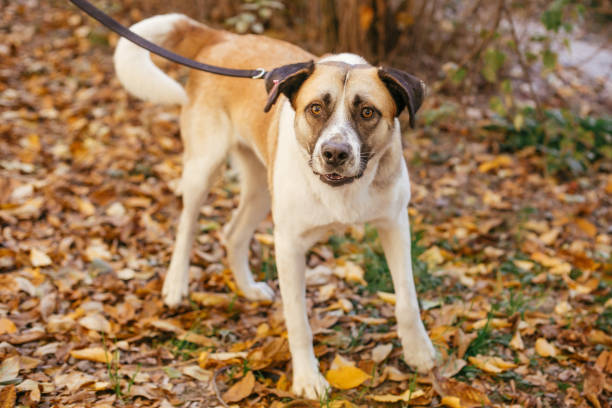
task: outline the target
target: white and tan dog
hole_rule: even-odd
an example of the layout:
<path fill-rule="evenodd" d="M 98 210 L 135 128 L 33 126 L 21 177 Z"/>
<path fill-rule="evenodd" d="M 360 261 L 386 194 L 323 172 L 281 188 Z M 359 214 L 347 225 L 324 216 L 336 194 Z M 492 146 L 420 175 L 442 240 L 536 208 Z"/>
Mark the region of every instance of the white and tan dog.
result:
<path fill-rule="evenodd" d="M 249 243 L 256 226 L 272 209 L 276 259 L 285 318 L 293 365 L 293 393 L 315 399 L 326 392 L 328 385 L 320 373 L 313 349 L 305 298 L 305 253 L 330 230 L 367 222 L 376 226 L 389 264 L 397 296 L 396 317 L 406 362 L 423 372 L 434 366 L 434 350 L 420 317 L 412 272 L 410 230 L 407 209 L 410 197 L 409 175 L 403 158 L 398 115 L 406 108 L 412 125 L 423 96 L 423 82 L 402 71 L 371 66 L 361 57 L 351 54 L 333 55 L 320 59 L 291 44 L 261 36 L 239 35 L 212 29 L 182 15 L 172 14 L 152 17 L 132 26 L 132 30 L 150 40 L 183 55 L 217 66 L 250 69 L 259 66 L 271 71 L 265 81 L 232 78 L 192 71 L 185 89 L 155 66 L 146 51 L 123 39 L 119 41 L 114 58 L 117 76 L 128 91 L 147 101 L 182 104 L 180 123 L 185 152 L 181 187 L 183 204 L 174 251 L 163 288 L 163 297 L 168 306 L 177 306 L 187 294 L 189 259 L 200 205 L 230 153 L 241 170 L 241 200 L 238 208 L 224 231 L 228 262 L 238 286 L 248 299 L 271 300 L 275 294 L 266 283 L 254 281 L 248 264 Z"/>

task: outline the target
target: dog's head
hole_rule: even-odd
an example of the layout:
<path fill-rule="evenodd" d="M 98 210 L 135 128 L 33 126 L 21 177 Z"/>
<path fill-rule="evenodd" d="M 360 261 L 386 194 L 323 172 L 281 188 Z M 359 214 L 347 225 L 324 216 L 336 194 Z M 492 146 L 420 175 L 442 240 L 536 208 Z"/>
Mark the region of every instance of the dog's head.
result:
<path fill-rule="evenodd" d="M 309 163 L 313 171 L 324 182 L 332 186 L 339 186 L 349 183 L 362 176 L 370 159 L 381 152 L 390 145 L 394 132 L 395 118 L 406 108 L 410 116 L 410 125 L 414 126 L 415 115 L 422 102 L 424 91 L 424 83 L 412 75 L 396 69 L 370 66 L 360 57 L 350 54 L 342 54 L 322 59 L 318 63 L 308 62 L 282 66 L 270 72 L 266 79 L 266 85 L 269 95 L 265 110 L 269 110 L 281 93 L 287 96 L 296 113 L 294 126 L 298 142 L 309 156 Z"/>

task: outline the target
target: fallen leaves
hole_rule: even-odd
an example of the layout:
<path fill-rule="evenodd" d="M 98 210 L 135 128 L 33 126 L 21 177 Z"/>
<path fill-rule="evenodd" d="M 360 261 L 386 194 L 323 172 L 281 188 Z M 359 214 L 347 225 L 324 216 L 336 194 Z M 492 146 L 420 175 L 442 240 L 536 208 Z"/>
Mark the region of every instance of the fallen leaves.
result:
<path fill-rule="evenodd" d="M 355 367 L 354 363 L 348 361 L 337 355 L 332 363 L 331 368 L 325 373 L 325 377 L 331 386 L 342 390 L 346 390 L 358 387 L 370 378 L 370 375 L 369 375 L 359 368 Z"/>
<path fill-rule="evenodd" d="M 372 349 L 372 359 L 375 363 L 379 364 L 385 360 L 389 355 L 394 347 L 390 344 L 382 344 L 377 346 Z"/>
<path fill-rule="evenodd" d="M 292 372 L 281 303 L 262 304 L 242 298 L 228 268 L 219 234 L 239 201 L 239 186 L 232 171 L 213 187 L 200 211 L 190 269 L 190 299 L 174 311 L 164 307 L 159 293 L 170 259 L 182 203 L 175 195 L 182 171 L 178 110 L 136 101 L 120 89 L 111 68 L 112 51 L 107 44 L 117 42 L 72 9 L 43 2 L 8 2 L 0 10 L 0 54 L 0 210 L 0 406 L 158 406 L 219 405 L 210 384 L 213 377 L 235 406 L 276 407 L 299 402 L 290 391 Z M 315 350 L 321 369 L 334 388 L 329 406 L 339 408 L 410 404 L 464 407 L 503 403 L 509 406 L 604 406 L 610 397 L 612 331 L 609 263 L 612 247 L 607 220 L 612 179 L 604 170 L 568 182 L 543 176 L 534 166 L 534 148 L 515 155 L 497 154 L 497 141 L 432 125 L 425 134 L 410 135 L 412 147 L 405 150 L 411 172 L 413 200 L 409 211 L 413 232 L 414 273 L 422 317 L 442 361 L 436 381 L 416 374 L 402 362 L 401 339 L 397 339 L 396 300 L 380 241 L 371 225 L 354 226 L 308 252 L 307 300 Z M 273 220 L 266 219 L 249 242 L 249 265 L 256 279 L 275 285 Z M 118 18 L 136 22 L 137 13 L 118 9 Z M 432 107 L 441 101 L 432 95 Z"/>
<path fill-rule="evenodd" d="M 0 335 L 3 334 L 10 334 L 14 333 L 18 330 L 17 329 L 15 325 L 12 321 L 8 319 L 3 317 L 4 318 L 0 318 Z"/>
<path fill-rule="evenodd" d="M 85 360 L 103 363 L 108 363 L 112 360 L 112 356 L 110 352 L 101 347 L 93 347 L 84 349 L 76 350 L 71 350 L 70 355 L 74 358 L 80 360 Z"/>
<path fill-rule="evenodd" d="M 255 378 L 252 371 L 249 371 L 244 377 L 229 388 L 222 396 L 223 400 L 228 403 L 238 402 L 246 398 L 252 393 L 255 386 Z"/>
<path fill-rule="evenodd" d="M 484 356 L 479 355 L 474 357 L 470 356 L 468 359 L 468 361 L 478 368 L 488 373 L 493 374 L 499 374 L 510 369 L 517 367 L 514 363 L 507 362 L 498 357 Z"/>
<path fill-rule="evenodd" d="M 0 385 L 4 385 L 9 384 L 15 380 L 16 380 L 20 369 L 20 360 L 18 356 L 15 356 L 4 359 L 0 365 Z"/>
<path fill-rule="evenodd" d="M 42 267 L 51 265 L 52 261 L 50 257 L 44 252 L 38 249 L 34 248 L 30 250 L 30 261 L 33 267 Z"/>
<path fill-rule="evenodd" d="M 449 397 L 452 398 L 446 400 L 447 403 L 451 402 L 456 404 L 457 400 L 459 398 L 460 406 L 466 408 L 475 408 L 490 404 L 490 401 L 486 394 L 479 390 L 469 385 L 453 379 L 438 377 L 440 376 L 434 376 L 433 386 L 436 391 L 442 398 Z"/>
<path fill-rule="evenodd" d="M 536 340 L 535 345 L 535 349 L 538 354 L 543 357 L 556 357 L 558 353 L 558 349 L 554 345 L 550 343 L 544 338 L 541 337 Z"/>
<path fill-rule="evenodd" d="M 415 390 L 408 389 L 399 395 L 386 394 L 384 395 L 375 395 L 368 397 L 372 400 L 379 402 L 393 403 L 402 401 L 405 402 L 410 402 L 414 400 L 424 396 L 425 392 L 419 389 Z"/>
<path fill-rule="evenodd" d="M 0 408 L 12 408 L 15 406 L 16 398 L 16 391 L 15 386 L 11 384 L 7 386 L 0 389 Z"/>

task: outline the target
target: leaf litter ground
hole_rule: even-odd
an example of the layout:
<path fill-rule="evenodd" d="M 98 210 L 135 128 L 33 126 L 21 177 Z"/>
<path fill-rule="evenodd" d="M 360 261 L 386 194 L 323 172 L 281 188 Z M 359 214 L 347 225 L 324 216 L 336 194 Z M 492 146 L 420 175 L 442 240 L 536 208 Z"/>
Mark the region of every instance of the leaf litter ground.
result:
<path fill-rule="evenodd" d="M 160 297 L 162 278 L 168 264 L 181 205 L 175 191 L 180 171 L 181 146 L 175 110 L 147 104 L 127 96 L 114 77 L 110 58 L 116 38 L 72 9 L 25 1 L 7 3 L 0 12 L 0 116 L 0 406 L 93 406 L 210 407 L 226 405 L 272 407 L 295 406 L 349 407 L 429 405 L 456 407 L 499 406 L 560 407 L 564 406 L 609 407 L 612 396 L 612 332 L 610 208 L 612 177 L 593 171 L 586 177 L 565 182 L 542 176 L 539 157 L 528 149 L 512 156 L 498 154 L 491 134 L 460 116 L 437 121 L 406 137 L 405 153 L 413 178 L 413 201 L 410 210 L 414 233 L 415 271 L 424 321 L 441 357 L 440 367 L 429 376 L 418 376 L 404 364 L 395 330 L 392 285 L 374 229 L 359 226 L 312 249 L 308 256 L 308 307 L 321 369 L 335 388 L 319 401 L 302 401 L 289 393 L 291 378 L 290 358 L 279 299 L 270 304 L 250 302 L 239 296 L 225 262 L 218 232 L 240 200 L 236 174 L 230 168 L 213 189 L 201 212 L 197 240 L 192 257 L 190 298 L 179 310 L 167 310 Z M 259 279 L 267 279 L 278 295 L 271 234 L 272 225 L 269 219 L 261 225 L 251 245 L 251 267 Z M 422 111 L 436 111 L 445 101 L 435 96 L 428 100 Z M 134 10 L 130 16 L 118 15 L 127 22 L 140 18 Z"/>

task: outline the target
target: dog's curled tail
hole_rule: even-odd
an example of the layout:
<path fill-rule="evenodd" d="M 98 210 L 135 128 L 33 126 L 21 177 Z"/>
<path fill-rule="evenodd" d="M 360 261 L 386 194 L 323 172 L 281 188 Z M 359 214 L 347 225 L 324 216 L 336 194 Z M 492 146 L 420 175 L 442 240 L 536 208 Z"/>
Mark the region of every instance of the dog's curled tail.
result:
<path fill-rule="evenodd" d="M 120 82 L 133 95 L 141 99 L 157 103 L 174 104 L 183 104 L 187 102 L 187 94 L 182 86 L 156 66 L 152 61 L 148 51 L 121 37 L 118 43 L 114 55 L 114 66 Z M 154 43 L 186 57 L 194 58 L 200 49 L 220 40 L 218 32 L 181 14 L 166 14 L 151 17 L 132 25 L 130 29 L 141 36 Z"/>

